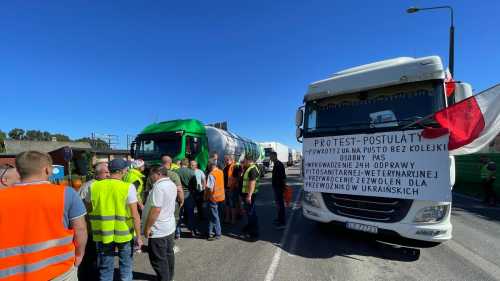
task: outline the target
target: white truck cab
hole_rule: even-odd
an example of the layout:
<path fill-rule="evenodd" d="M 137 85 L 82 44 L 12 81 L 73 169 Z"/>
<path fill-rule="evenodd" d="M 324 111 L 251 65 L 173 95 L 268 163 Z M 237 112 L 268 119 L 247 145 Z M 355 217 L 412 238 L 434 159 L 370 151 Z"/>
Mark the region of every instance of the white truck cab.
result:
<path fill-rule="evenodd" d="M 296 114 L 297 138 L 303 144 L 304 174 L 303 214 L 306 218 L 323 223 L 337 222 L 352 230 L 372 233 L 393 234 L 407 238 L 432 242 L 444 242 L 452 238 L 452 225 L 450 221 L 451 203 L 451 191 L 455 178 L 454 159 L 447 153 L 447 139 L 429 140 L 422 138 L 421 132 L 424 126 L 438 126 L 429 116 L 454 102 L 472 95 L 469 84 L 457 83 L 454 96 L 455 100 L 447 98 L 445 91 L 445 70 L 439 57 L 430 56 L 419 58 L 401 57 L 351 68 L 336 73 L 329 78 L 312 83 L 304 97 L 304 104 Z"/>

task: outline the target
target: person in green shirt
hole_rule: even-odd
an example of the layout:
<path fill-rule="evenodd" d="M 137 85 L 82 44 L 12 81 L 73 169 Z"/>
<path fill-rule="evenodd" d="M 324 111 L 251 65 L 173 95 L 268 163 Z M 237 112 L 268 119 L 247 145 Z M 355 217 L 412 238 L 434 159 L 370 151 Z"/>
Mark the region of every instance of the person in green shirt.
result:
<path fill-rule="evenodd" d="M 189 168 L 189 159 L 186 158 L 182 160 L 180 168 L 176 172 L 179 176 L 182 186 L 184 194 L 184 204 L 180 211 L 181 219 L 177 226 L 176 234 L 180 235 L 181 230 L 180 227 L 182 221 L 185 224 L 191 233 L 193 237 L 197 236 L 195 221 L 194 211 L 195 205 L 195 201 L 194 197 L 196 189 L 197 183 L 195 174 L 193 170 Z"/>

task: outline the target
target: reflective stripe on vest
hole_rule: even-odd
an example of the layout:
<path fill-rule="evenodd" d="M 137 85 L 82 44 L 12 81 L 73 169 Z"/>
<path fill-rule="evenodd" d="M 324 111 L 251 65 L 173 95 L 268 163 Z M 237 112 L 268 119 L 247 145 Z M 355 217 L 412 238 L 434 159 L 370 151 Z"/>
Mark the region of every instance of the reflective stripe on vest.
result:
<path fill-rule="evenodd" d="M 259 175 L 260 175 L 258 168 L 255 164 L 252 164 L 245 172 L 243 178 L 243 182 L 242 193 L 248 193 L 249 177 L 249 173 L 251 169 L 256 169 L 258 174 Z M 254 192 L 255 193 L 257 193 L 259 190 L 259 177 L 258 175 L 257 177 Z"/>
<path fill-rule="evenodd" d="M 112 242 L 123 243 L 132 240 L 133 236 L 133 224 L 129 208 L 128 207 L 127 200 L 130 184 L 116 179 L 104 179 L 106 180 L 97 181 L 92 184 L 90 188 L 90 192 L 92 205 L 92 211 L 89 215 L 92 231 L 93 241 L 100 242 L 107 244 Z"/>
<path fill-rule="evenodd" d="M 0 242 L 0 280 L 26 280 L 30 281 L 41 280 L 50 280 L 66 272 L 74 265 L 75 247 L 73 243 L 73 231 L 63 225 L 65 187 L 46 183 L 42 183 L 11 187 L 0 191 L 0 201 L 3 205 L 0 209 L 0 231 L 1 235 Z"/>
<path fill-rule="evenodd" d="M 28 254 L 40 251 L 59 246 L 72 244 L 73 240 L 73 236 L 71 235 L 64 238 L 56 239 L 51 240 L 35 244 L 24 246 L 15 247 L 6 249 L 0 250 L 0 259 L 12 256 L 23 254 Z"/>
<path fill-rule="evenodd" d="M 127 174 L 123 177 L 123 181 L 124 181 L 131 184 L 137 181 L 139 182 L 139 187 L 137 187 L 137 195 L 138 199 L 142 202 L 142 194 L 144 187 L 144 179 L 143 181 L 144 176 L 139 170 L 135 169 L 130 169 Z"/>
<path fill-rule="evenodd" d="M 225 200 L 224 181 L 224 177 L 223 173 L 220 169 L 216 168 L 214 168 L 214 170 L 210 173 L 214 176 L 215 180 L 215 184 L 213 189 L 210 193 L 210 201 L 215 203 L 219 202 L 223 202 Z"/>
<path fill-rule="evenodd" d="M 21 265 L 0 270 L 0 278 L 4 278 L 13 277 L 17 275 L 24 274 L 28 274 L 39 270 L 46 267 L 60 263 L 74 257 L 74 251 L 72 250 L 68 252 L 60 255 L 55 256 L 33 263 Z"/>

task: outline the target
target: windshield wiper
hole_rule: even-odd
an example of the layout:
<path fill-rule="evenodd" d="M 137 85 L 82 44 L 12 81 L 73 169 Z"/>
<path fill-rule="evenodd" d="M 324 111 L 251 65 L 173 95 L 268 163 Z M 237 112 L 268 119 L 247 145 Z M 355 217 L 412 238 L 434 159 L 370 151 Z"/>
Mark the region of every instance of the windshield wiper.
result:
<path fill-rule="evenodd" d="M 390 123 L 394 123 L 395 121 L 399 125 L 393 127 L 401 127 L 404 123 L 411 122 L 400 129 L 405 129 L 413 127 L 417 124 L 420 128 L 424 126 L 423 122 L 427 123 L 435 123 L 428 117 L 432 117 L 432 115 L 426 116 L 424 117 L 417 115 L 414 116 L 398 120 L 390 120 L 381 122 L 371 123 L 370 121 L 364 122 L 355 122 L 339 124 L 334 126 L 330 126 L 326 127 L 327 126 L 313 128 L 308 130 L 313 131 L 319 131 L 331 129 L 336 129 L 344 127 L 359 126 L 364 125 L 371 128 L 372 125 L 378 125 Z M 377 127 L 372 127 L 375 128 Z"/>

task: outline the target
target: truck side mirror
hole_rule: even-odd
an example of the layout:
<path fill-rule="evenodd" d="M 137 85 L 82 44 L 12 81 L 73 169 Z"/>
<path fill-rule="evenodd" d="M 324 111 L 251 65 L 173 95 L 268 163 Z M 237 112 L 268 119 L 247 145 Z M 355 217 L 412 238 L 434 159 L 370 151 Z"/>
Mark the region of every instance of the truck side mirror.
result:
<path fill-rule="evenodd" d="M 302 143 L 302 140 L 301 139 L 303 135 L 303 129 L 299 127 L 296 130 L 296 137 L 298 142 Z"/>
<path fill-rule="evenodd" d="M 296 113 L 295 121 L 296 123 L 296 127 L 298 127 L 302 126 L 303 122 L 303 111 L 302 109 L 298 109 Z"/>
<path fill-rule="evenodd" d="M 473 94 L 471 85 L 467 83 L 461 82 L 455 82 L 455 88 L 453 96 L 454 96 L 454 102 L 456 103 L 467 98 L 472 96 Z"/>

